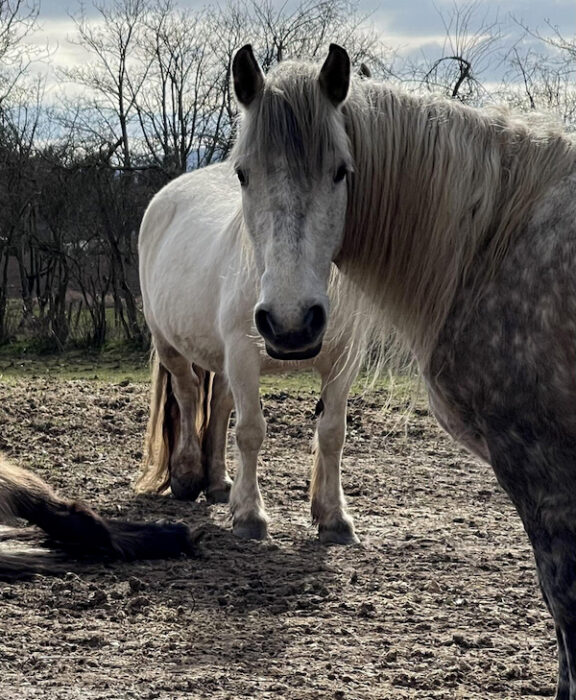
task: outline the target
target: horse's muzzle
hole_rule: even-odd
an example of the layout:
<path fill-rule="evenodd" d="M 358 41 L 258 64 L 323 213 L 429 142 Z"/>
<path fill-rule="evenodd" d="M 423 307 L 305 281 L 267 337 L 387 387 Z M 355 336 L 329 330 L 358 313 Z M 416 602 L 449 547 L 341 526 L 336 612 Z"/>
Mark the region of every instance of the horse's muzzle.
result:
<path fill-rule="evenodd" d="M 296 328 L 286 330 L 272 312 L 264 306 L 257 307 L 255 314 L 255 322 L 259 333 L 264 338 L 267 352 L 272 358 L 284 360 L 295 360 L 308 359 L 314 357 L 319 353 L 322 346 L 322 339 L 326 324 L 326 312 L 321 305 L 317 304 L 310 307 L 302 316 L 301 324 Z"/>
<path fill-rule="evenodd" d="M 322 346 L 322 341 L 316 346 L 305 350 L 299 351 L 285 352 L 276 350 L 266 343 L 265 346 L 267 354 L 274 359 L 286 361 L 299 360 L 307 360 L 315 357 L 320 353 Z"/>

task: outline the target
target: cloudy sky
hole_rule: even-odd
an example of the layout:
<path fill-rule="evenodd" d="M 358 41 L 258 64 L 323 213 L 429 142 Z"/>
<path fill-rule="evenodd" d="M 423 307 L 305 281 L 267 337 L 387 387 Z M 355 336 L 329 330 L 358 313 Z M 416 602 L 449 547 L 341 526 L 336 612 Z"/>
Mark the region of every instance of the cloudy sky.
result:
<path fill-rule="evenodd" d="M 399 51 L 400 55 L 424 55 L 436 57 L 446 35 L 442 17 L 448 18 L 455 5 L 469 6 L 471 2 L 463 3 L 457 0 L 359 0 L 359 10 L 369 16 L 369 20 L 383 36 L 387 45 Z M 522 34 L 518 21 L 543 34 L 552 32 L 548 25 L 556 27 L 565 38 L 576 38 L 576 6 L 573 0 L 476 0 L 475 21 L 479 24 L 484 17 L 489 24 L 497 19 L 506 33 L 509 45 L 518 40 Z M 74 26 L 69 14 L 77 14 L 80 7 L 79 0 L 40 0 L 41 31 L 34 37 L 37 43 L 51 46 L 54 64 L 69 65 L 82 60 L 82 51 L 67 40 L 74 32 Z M 181 0 L 177 3 L 182 7 L 195 9 L 213 4 L 200 0 Z M 286 4 L 290 6 L 297 4 L 297 0 L 280 0 L 276 3 L 279 8 Z M 84 7 L 88 16 L 92 13 L 91 0 L 85 0 Z M 109 0 L 98 0 L 104 4 Z"/>

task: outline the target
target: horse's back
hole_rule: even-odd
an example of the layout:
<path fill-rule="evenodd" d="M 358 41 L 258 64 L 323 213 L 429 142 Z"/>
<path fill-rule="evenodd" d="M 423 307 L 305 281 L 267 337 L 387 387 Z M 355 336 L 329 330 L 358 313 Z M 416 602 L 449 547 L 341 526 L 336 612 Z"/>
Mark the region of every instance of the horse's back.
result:
<path fill-rule="evenodd" d="M 140 268 L 145 272 L 149 257 L 159 255 L 159 248 L 167 249 L 175 258 L 181 255 L 193 252 L 217 238 L 216 233 L 224 229 L 240 206 L 240 197 L 232 171 L 228 163 L 214 165 L 182 175 L 166 185 L 152 199 L 144 215 L 139 234 Z"/>
<path fill-rule="evenodd" d="M 221 368 L 224 350 L 219 325 L 226 294 L 238 281 L 242 264 L 242 247 L 239 232 L 240 195 L 234 174 L 229 164 L 218 164 L 180 176 L 162 189 L 152 200 L 143 219 L 139 237 L 140 277 L 145 315 L 154 337 L 161 338 L 191 360 L 216 372 Z"/>

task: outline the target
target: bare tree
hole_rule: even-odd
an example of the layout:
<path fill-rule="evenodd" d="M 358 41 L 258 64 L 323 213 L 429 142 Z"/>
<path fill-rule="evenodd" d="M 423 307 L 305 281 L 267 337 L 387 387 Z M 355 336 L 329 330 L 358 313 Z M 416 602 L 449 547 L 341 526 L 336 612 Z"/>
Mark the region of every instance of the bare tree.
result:
<path fill-rule="evenodd" d="M 149 8 L 148 0 L 113 0 L 109 3 L 94 2 L 94 6 L 99 12 L 100 22 L 89 21 L 83 13 L 75 19 L 77 37 L 71 41 L 81 46 L 90 56 L 89 63 L 63 71 L 66 78 L 87 88 L 92 96 L 88 101 L 90 108 L 88 114 L 96 113 L 107 129 L 106 141 L 119 144 L 122 154 L 118 165 L 129 169 L 132 164 L 130 125 L 135 116 L 135 100 L 147 76 L 149 65 L 140 63 L 138 49 Z M 92 127 L 87 122 L 86 127 L 89 132 Z"/>
<path fill-rule="evenodd" d="M 540 44 L 539 48 L 530 44 L 527 48 L 523 48 L 523 42 L 519 42 L 511 51 L 508 58 L 509 67 L 506 93 L 507 99 L 521 109 L 537 110 L 555 113 L 569 130 L 576 131 L 576 39 L 569 40 L 563 37 L 557 28 L 548 23 L 548 34 L 531 30 L 527 25 L 517 22 L 525 30 L 525 35 L 534 39 Z"/>
<path fill-rule="evenodd" d="M 203 146 L 212 128 L 215 110 L 219 108 L 220 79 L 217 63 L 208 43 L 206 19 L 203 13 L 178 10 L 172 0 L 158 0 L 147 18 L 140 46 L 141 62 L 149 66 L 146 89 L 134 94 L 133 98 L 139 121 L 140 131 L 148 157 L 170 177 L 210 162 L 212 157 L 206 158 Z"/>
<path fill-rule="evenodd" d="M 353 62 L 359 65 L 362 60 L 379 64 L 384 56 L 389 56 L 390 52 L 384 45 L 377 33 L 367 25 L 368 16 L 359 12 L 358 3 L 353 0 L 302 0 L 292 9 L 286 2 L 279 7 L 273 0 L 242 0 L 224 7 L 218 18 L 218 47 L 223 34 L 236 38 L 235 48 L 244 43 L 252 43 L 265 72 L 276 63 L 289 58 L 313 58 L 321 56 L 331 41 L 345 45 Z"/>
<path fill-rule="evenodd" d="M 479 2 L 475 1 L 464 5 L 454 3 L 449 13 L 439 13 L 445 30 L 445 37 L 441 56 L 426 67 L 418 67 L 414 72 L 430 92 L 438 92 L 447 96 L 471 103 L 480 103 L 485 92 L 481 78 L 488 68 L 493 68 L 495 60 L 500 61 L 502 35 L 500 22 L 497 17 L 493 19 L 483 11 Z"/>
<path fill-rule="evenodd" d="M 369 28 L 366 16 L 359 13 L 358 3 L 352 0 L 303 0 L 294 7 L 285 3 L 279 6 L 271 0 L 242 0 L 228 3 L 210 17 L 209 22 L 212 54 L 219 57 L 220 67 L 218 78 L 220 101 L 213 120 L 213 142 L 220 157 L 226 156 L 232 144 L 237 106 L 230 92 L 230 68 L 234 53 L 242 44 L 251 43 L 264 70 L 268 70 L 279 61 L 292 58 L 320 58 L 331 41 L 345 45 L 358 71 L 362 62 L 366 63 L 375 77 L 389 76 L 392 53 L 374 30 Z"/>
<path fill-rule="evenodd" d="M 29 34 L 36 26 L 38 14 L 38 4 L 32 0 L 0 0 L 0 108 L 20 85 L 22 79 L 26 74 L 35 53 L 26 41 Z"/>

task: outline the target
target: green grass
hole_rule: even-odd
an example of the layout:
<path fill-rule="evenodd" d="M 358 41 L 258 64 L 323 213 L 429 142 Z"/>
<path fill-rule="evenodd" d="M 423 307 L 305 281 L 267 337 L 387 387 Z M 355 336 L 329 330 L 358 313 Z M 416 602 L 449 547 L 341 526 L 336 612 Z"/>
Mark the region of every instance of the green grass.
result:
<path fill-rule="evenodd" d="M 24 349 L 11 346 L 2 346 L 0 350 L 0 381 L 22 378 L 46 378 L 95 380 L 116 383 L 123 381 L 146 382 L 149 378 L 148 352 L 132 351 L 113 346 L 99 352 L 83 350 L 69 350 L 60 354 L 37 354 Z"/>
<path fill-rule="evenodd" d="M 0 382 L 26 378 L 30 379 L 47 378 L 62 380 L 78 379 L 112 383 L 147 383 L 150 379 L 148 352 L 131 350 L 121 345 L 111 345 L 98 352 L 83 349 L 69 350 L 60 354 L 36 354 L 25 346 L 0 346 Z M 382 399 L 382 394 L 393 395 L 396 402 L 409 403 L 421 394 L 419 383 L 413 376 L 380 376 L 375 380 L 362 372 L 352 387 L 352 395 L 361 396 L 367 400 L 377 395 Z M 263 396 L 285 392 L 291 395 L 306 394 L 318 397 L 320 392 L 320 377 L 312 370 L 263 375 L 261 379 L 261 392 Z"/>

